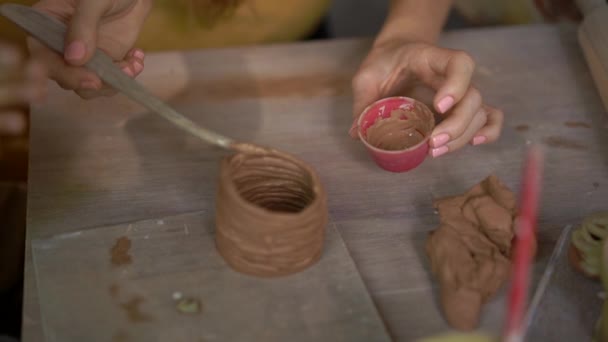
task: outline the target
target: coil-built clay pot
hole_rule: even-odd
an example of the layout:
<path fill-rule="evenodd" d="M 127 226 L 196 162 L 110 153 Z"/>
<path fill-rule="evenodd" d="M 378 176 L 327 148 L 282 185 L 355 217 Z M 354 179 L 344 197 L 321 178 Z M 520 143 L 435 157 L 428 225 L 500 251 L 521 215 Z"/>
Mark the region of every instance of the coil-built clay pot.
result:
<path fill-rule="evenodd" d="M 258 149 L 255 153 L 238 153 L 223 160 L 221 165 L 219 186 L 216 207 L 216 240 L 218 251 L 232 268 L 240 272 L 252 275 L 268 277 L 287 275 L 300 271 L 315 263 L 322 253 L 327 215 L 326 194 L 316 173 L 302 161 L 282 152 Z"/>

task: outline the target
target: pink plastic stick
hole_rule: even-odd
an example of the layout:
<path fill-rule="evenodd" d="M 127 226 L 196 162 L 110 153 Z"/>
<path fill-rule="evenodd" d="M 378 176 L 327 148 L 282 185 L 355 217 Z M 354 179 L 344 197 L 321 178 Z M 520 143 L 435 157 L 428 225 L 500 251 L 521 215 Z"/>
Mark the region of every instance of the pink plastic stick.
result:
<path fill-rule="evenodd" d="M 542 177 L 543 155 L 539 147 L 533 146 L 528 152 L 523 174 L 520 208 L 520 212 L 516 222 L 516 242 L 513 258 L 511 287 L 509 292 L 508 305 L 504 338 L 505 341 L 514 342 L 522 341 L 524 333 L 523 328 L 523 320 L 527 303 L 530 278 L 530 270 L 533 257 L 532 250 L 535 239 L 537 218 Z"/>

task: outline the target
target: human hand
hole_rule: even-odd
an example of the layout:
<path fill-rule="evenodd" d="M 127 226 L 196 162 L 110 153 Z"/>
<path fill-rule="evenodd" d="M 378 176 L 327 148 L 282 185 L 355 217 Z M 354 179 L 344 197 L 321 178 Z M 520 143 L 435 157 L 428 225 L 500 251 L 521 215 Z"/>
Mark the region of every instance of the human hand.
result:
<path fill-rule="evenodd" d="M 24 113 L 14 109 L 15 106 L 33 101 L 38 101 L 42 99 L 46 92 L 46 75 L 44 67 L 39 63 L 31 61 L 25 62 L 23 57 L 18 49 L 5 43 L 0 42 L 0 137 L 5 136 L 18 136 L 23 134 L 26 129 L 26 119 Z"/>
<path fill-rule="evenodd" d="M 480 92 L 470 84 L 475 66 L 473 59 L 465 52 L 441 48 L 425 43 L 414 43 L 393 39 L 374 46 L 353 79 L 353 92 L 354 98 L 353 111 L 354 121 L 350 130 L 350 136 L 357 138 L 357 119 L 366 106 L 382 98 L 395 95 L 407 84 L 417 80 L 437 91 L 433 100 L 433 106 L 438 113 L 445 115 L 445 119 L 438 124 L 431 135 L 429 152 L 434 158 L 456 150 L 469 143 L 477 145 L 495 141 L 499 137 L 503 121 L 503 114 L 500 110 L 483 104 Z"/>
<path fill-rule="evenodd" d="M 107 53 L 123 71 L 127 75 L 135 77 L 143 71 L 145 54 L 142 50 L 133 48 L 146 17 L 151 7 L 152 0 L 40 0 L 33 7 L 46 13 L 62 21 L 68 25 L 63 58 L 34 39 L 30 38 L 28 42 L 32 55 L 43 62 L 48 69 L 50 78 L 56 81 L 62 88 L 74 91 L 83 98 L 90 98 L 100 96 L 111 96 L 117 92 L 103 83 L 97 75 L 83 66 L 93 55 L 96 47 Z"/>

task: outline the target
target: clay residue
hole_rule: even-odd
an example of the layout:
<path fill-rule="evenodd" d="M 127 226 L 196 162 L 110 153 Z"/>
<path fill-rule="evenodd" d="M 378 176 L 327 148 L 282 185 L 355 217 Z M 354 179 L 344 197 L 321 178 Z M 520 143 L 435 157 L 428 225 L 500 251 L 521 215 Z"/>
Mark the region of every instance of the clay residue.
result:
<path fill-rule="evenodd" d="M 525 124 L 522 124 L 515 126 L 515 129 L 520 132 L 524 132 L 529 130 L 529 126 Z"/>
<path fill-rule="evenodd" d="M 291 274 L 304 269 L 315 263 L 321 256 L 328 214 L 326 194 L 316 173 L 303 162 L 285 153 L 247 144 L 235 144 L 235 148 L 241 152 L 226 159 L 221 163 L 220 182 L 216 199 L 216 243 L 219 252 L 230 266 L 240 272 L 260 276 L 277 276 Z"/>
<path fill-rule="evenodd" d="M 407 149 L 416 145 L 423 141 L 431 132 L 434 124 L 432 116 L 420 109 L 416 108 L 411 111 L 401 109 L 397 109 L 392 111 L 389 117 L 383 119 L 379 119 L 371 126 L 365 132 L 367 142 L 373 146 L 381 149 L 391 151 Z"/>
<path fill-rule="evenodd" d="M 481 308 L 500 288 L 508 280 L 510 269 L 511 242 L 514 236 L 513 222 L 516 215 L 516 202 L 515 195 L 499 181 L 497 177 L 492 175 L 462 195 L 435 200 L 434 205 L 439 212 L 440 226 L 430 234 L 426 244 L 426 251 L 431 263 L 432 272 L 439 280 L 441 291 L 441 302 L 446 319 L 451 326 L 460 330 L 473 330 L 478 325 Z"/>
<path fill-rule="evenodd" d="M 576 141 L 570 139 L 557 136 L 544 137 L 543 141 L 547 146 L 558 148 L 576 150 L 585 150 L 588 148 L 584 145 L 583 145 Z"/>
<path fill-rule="evenodd" d="M 111 284 L 108 289 L 109 293 L 112 298 L 117 298 L 119 295 L 120 289 L 119 285 L 115 284 Z"/>
<path fill-rule="evenodd" d="M 567 121 L 563 123 L 566 127 L 575 128 L 591 128 L 591 125 L 585 122 L 575 121 Z"/>
<path fill-rule="evenodd" d="M 118 238 L 113 246 L 110 251 L 111 259 L 111 263 L 116 266 L 120 266 L 132 263 L 132 258 L 129 252 L 131 245 L 131 241 L 127 237 L 123 236 Z"/>
<path fill-rule="evenodd" d="M 598 189 L 600 187 L 600 183 L 598 182 L 593 182 L 592 184 L 595 189 Z"/>
<path fill-rule="evenodd" d="M 144 298 L 140 296 L 134 296 L 128 301 L 119 305 L 124 310 L 127 315 L 128 320 L 133 323 L 137 323 L 151 321 L 153 317 L 148 314 L 141 311 L 140 306 L 144 301 Z"/>

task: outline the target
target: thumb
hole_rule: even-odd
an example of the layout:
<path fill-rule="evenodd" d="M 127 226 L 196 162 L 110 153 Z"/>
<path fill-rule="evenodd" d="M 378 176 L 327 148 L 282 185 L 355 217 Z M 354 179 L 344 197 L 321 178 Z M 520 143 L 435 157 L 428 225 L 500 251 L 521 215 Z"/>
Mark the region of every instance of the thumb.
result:
<path fill-rule="evenodd" d="M 111 1 L 107 0 L 83 0 L 78 1 L 73 15 L 68 26 L 65 42 L 64 57 L 69 64 L 76 66 L 84 65 L 94 54 L 96 47 L 98 26 L 101 18 L 109 7 Z"/>
<path fill-rule="evenodd" d="M 353 95 L 353 122 L 350 129 L 350 133 L 351 137 L 356 138 L 357 136 L 357 122 L 364 109 L 369 105 L 380 98 L 379 81 L 375 74 L 365 71 L 360 71 L 355 76 L 352 83 Z"/>

